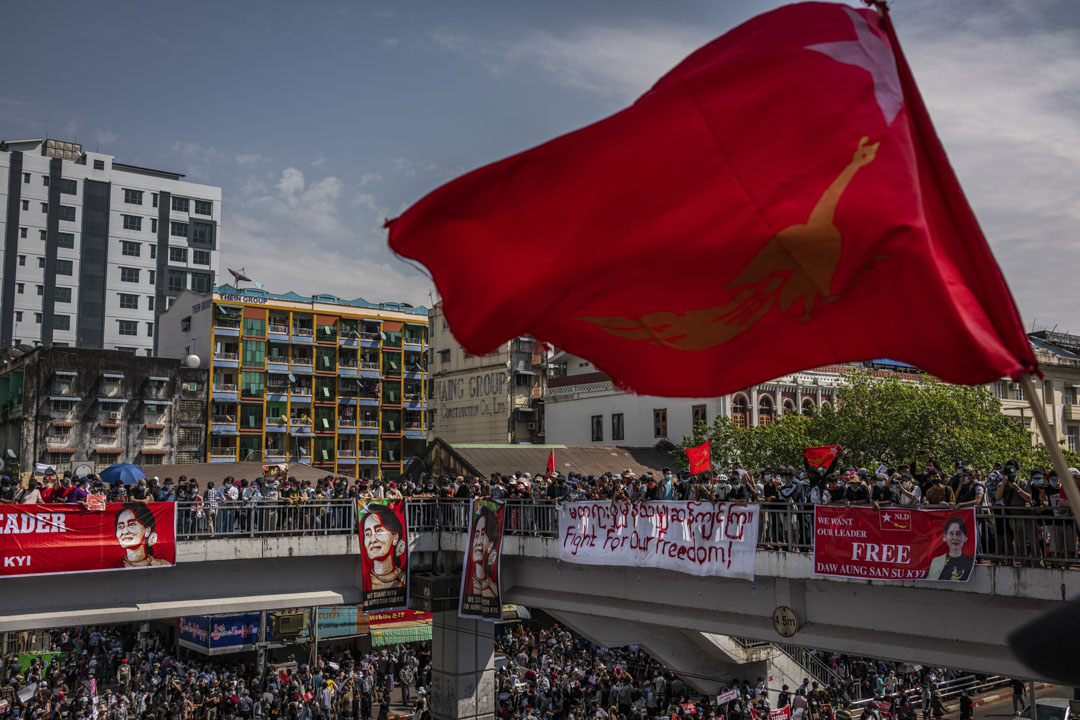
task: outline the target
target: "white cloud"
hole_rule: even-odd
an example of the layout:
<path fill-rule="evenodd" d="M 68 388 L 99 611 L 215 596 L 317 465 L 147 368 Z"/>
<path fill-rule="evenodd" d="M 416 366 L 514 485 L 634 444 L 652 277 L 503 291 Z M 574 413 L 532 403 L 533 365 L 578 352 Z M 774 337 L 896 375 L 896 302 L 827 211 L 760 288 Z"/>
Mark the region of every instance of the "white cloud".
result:
<path fill-rule="evenodd" d="M 310 165 L 313 167 L 320 167 L 324 165 L 327 161 L 325 157 L 321 155 L 311 161 Z"/>
<path fill-rule="evenodd" d="M 381 42 L 384 46 L 391 47 L 395 47 L 399 45 L 400 39 L 396 37 L 386 37 L 381 40 Z"/>
<path fill-rule="evenodd" d="M 358 186 L 362 188 L 377 182 L 381 183 L 383 179 L 381 175 L 373 173 L 364 173 L 360 178 L 358 182 Z"/>
<path fill-rule="evenodd" d="M 494 75 L 529 68 L 540 68 L 556 84 L 582 90 L 624 103 L 642 94 L 660 77 L 695 49 L 711 39 L 709 31 L 699 27 L 666 23 L 652 23 L 628 27 L 587 25 L 576 28 L 561 36 L 536 30 L 516 38 L 489 38 L 441 27 L 429 34 L 437 44 L 450 52 L 479 61 Z"/>
<path fill-rule="evenodd" d="M 262 155 L 257 153 L 240 153 L 235 156 L 236 163 L 240 165 L 249 165 L 257 163 L 264 159 Z"/>
<path fill-rule="evenodd" d="M 96 133 L 96 142 L 101 146 L 105 146 L 105 152 L 109 152 L 108 147 L 119 142 L 119 138 L 116 133 L 115 133 L 110 130 L 101 130 Z"/>
<path fill-rule="evenodd" d="M 197 181 L 204 181 L 213 184 L 220 182 L 219 175 L 214 169 L 228 160 L 228 155 L 214 147 L 207 147 L 195 142 L 175 141 L 171 147 L 172 152 L 176 155 L 180 170 L 192 180 Z"/>

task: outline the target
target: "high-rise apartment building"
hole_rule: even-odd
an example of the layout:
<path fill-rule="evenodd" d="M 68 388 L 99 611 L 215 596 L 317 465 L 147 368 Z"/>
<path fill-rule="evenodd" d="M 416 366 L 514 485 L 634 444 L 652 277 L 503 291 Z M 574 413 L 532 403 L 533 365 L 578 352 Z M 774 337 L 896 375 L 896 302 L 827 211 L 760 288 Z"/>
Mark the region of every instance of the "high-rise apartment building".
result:
<path fill-rule="evenodd" d="M 85 150 L 75 143 L 44 139 L 0 142 L 0 347 L 35 344 L 126 350 L 142 355 L 154 355 L 158 316 L 173 298 L 188 289 L 209 292 L 214 286 L 218 265 L 221 189 L 182 181 L 184 175 L 114 162 L 113 156 Z"/>
<path fill-rule="evenodd" d="M 160 355 L 179 358 L 197 357 L 199 366 L 210 369 L 211 382 L 208 462 L 263 460 L 267 462 L 299 462 L 354 477 L 388 479 L 401 475 L 403 464 L 422 453 L 427 440 L 427 309 L 394 303 L 370 303 L 363 300 L 343 300 L 330 295 L 271 294 L 265 290 L 221 285 L 211 295 L 187 291 L 160 318 Z"/>

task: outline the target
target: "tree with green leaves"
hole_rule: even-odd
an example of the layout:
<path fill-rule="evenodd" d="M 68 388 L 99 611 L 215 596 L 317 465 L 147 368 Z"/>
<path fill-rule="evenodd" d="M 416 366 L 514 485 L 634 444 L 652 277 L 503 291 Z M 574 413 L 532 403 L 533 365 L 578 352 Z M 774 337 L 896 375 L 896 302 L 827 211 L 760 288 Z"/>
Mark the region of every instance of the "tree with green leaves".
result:
<path fill-rule="evenodd" d="M 740 428 L 728 417 L 717 417 L 711 427 L 700 423 L 672 454 L 685 466 L 685 448 L 709 441 L 714 466 L 722 469 L 803 466 L 802 450 L 808 446 L 841 445 L 841 463 L 846 466 L 875 468 L 878 464 L 895 465 L 913 462 L 917 450 L 927 451 L 947 472 L 959 461 L 987 471 L 997 461 L 1018 460 L 1023 470 L 1050 467 L 1048 452 L 1044 445 L 1033 446 L 1027 429 L 1002 413 L 1000 403 L 986 387 L 951 385 L 929 377 L 917 383 L 892 375 L 878 376 L 856 369 L 843 375 L 835 406 L 828 405 L 810 417 L 792 414 L 778 418 L 771 424 Z M 1076 466 L 1080 458 L 1067 452 L 1068 463 Z"/>

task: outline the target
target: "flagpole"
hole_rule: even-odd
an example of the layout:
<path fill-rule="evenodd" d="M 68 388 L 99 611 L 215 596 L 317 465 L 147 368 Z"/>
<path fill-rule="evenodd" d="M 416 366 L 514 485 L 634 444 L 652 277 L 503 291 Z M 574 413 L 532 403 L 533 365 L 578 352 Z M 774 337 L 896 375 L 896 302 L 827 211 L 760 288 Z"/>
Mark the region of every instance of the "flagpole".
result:
<path fill-rule="evenodd" d="M 1036 399 L 1035 387 L 1030 375 L 1024 375 L 1019 379 L 1031 408 L 1044 443 L 1048 450 L 1055 470 L 1065 491 L 1075 521 L 1080 527 L 1080 489 L 1069 471 L 1063 454 L 1054 434 L 1052 434 L 1043 404 Z"/>

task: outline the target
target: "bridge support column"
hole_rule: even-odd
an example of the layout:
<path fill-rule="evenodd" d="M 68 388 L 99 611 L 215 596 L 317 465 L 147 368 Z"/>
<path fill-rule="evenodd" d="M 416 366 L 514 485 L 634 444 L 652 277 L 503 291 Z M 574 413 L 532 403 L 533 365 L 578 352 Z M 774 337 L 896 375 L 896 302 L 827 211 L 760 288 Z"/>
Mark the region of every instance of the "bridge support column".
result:
<path fill-rule="evenodd" d="M 434 612 L 432 634 L 432 665 L 431 710 L 436 720 L 491 720 L 494 716 L 495 683 L 494 662 L 494 623 L 458 618 L 457 611 Z"/>

